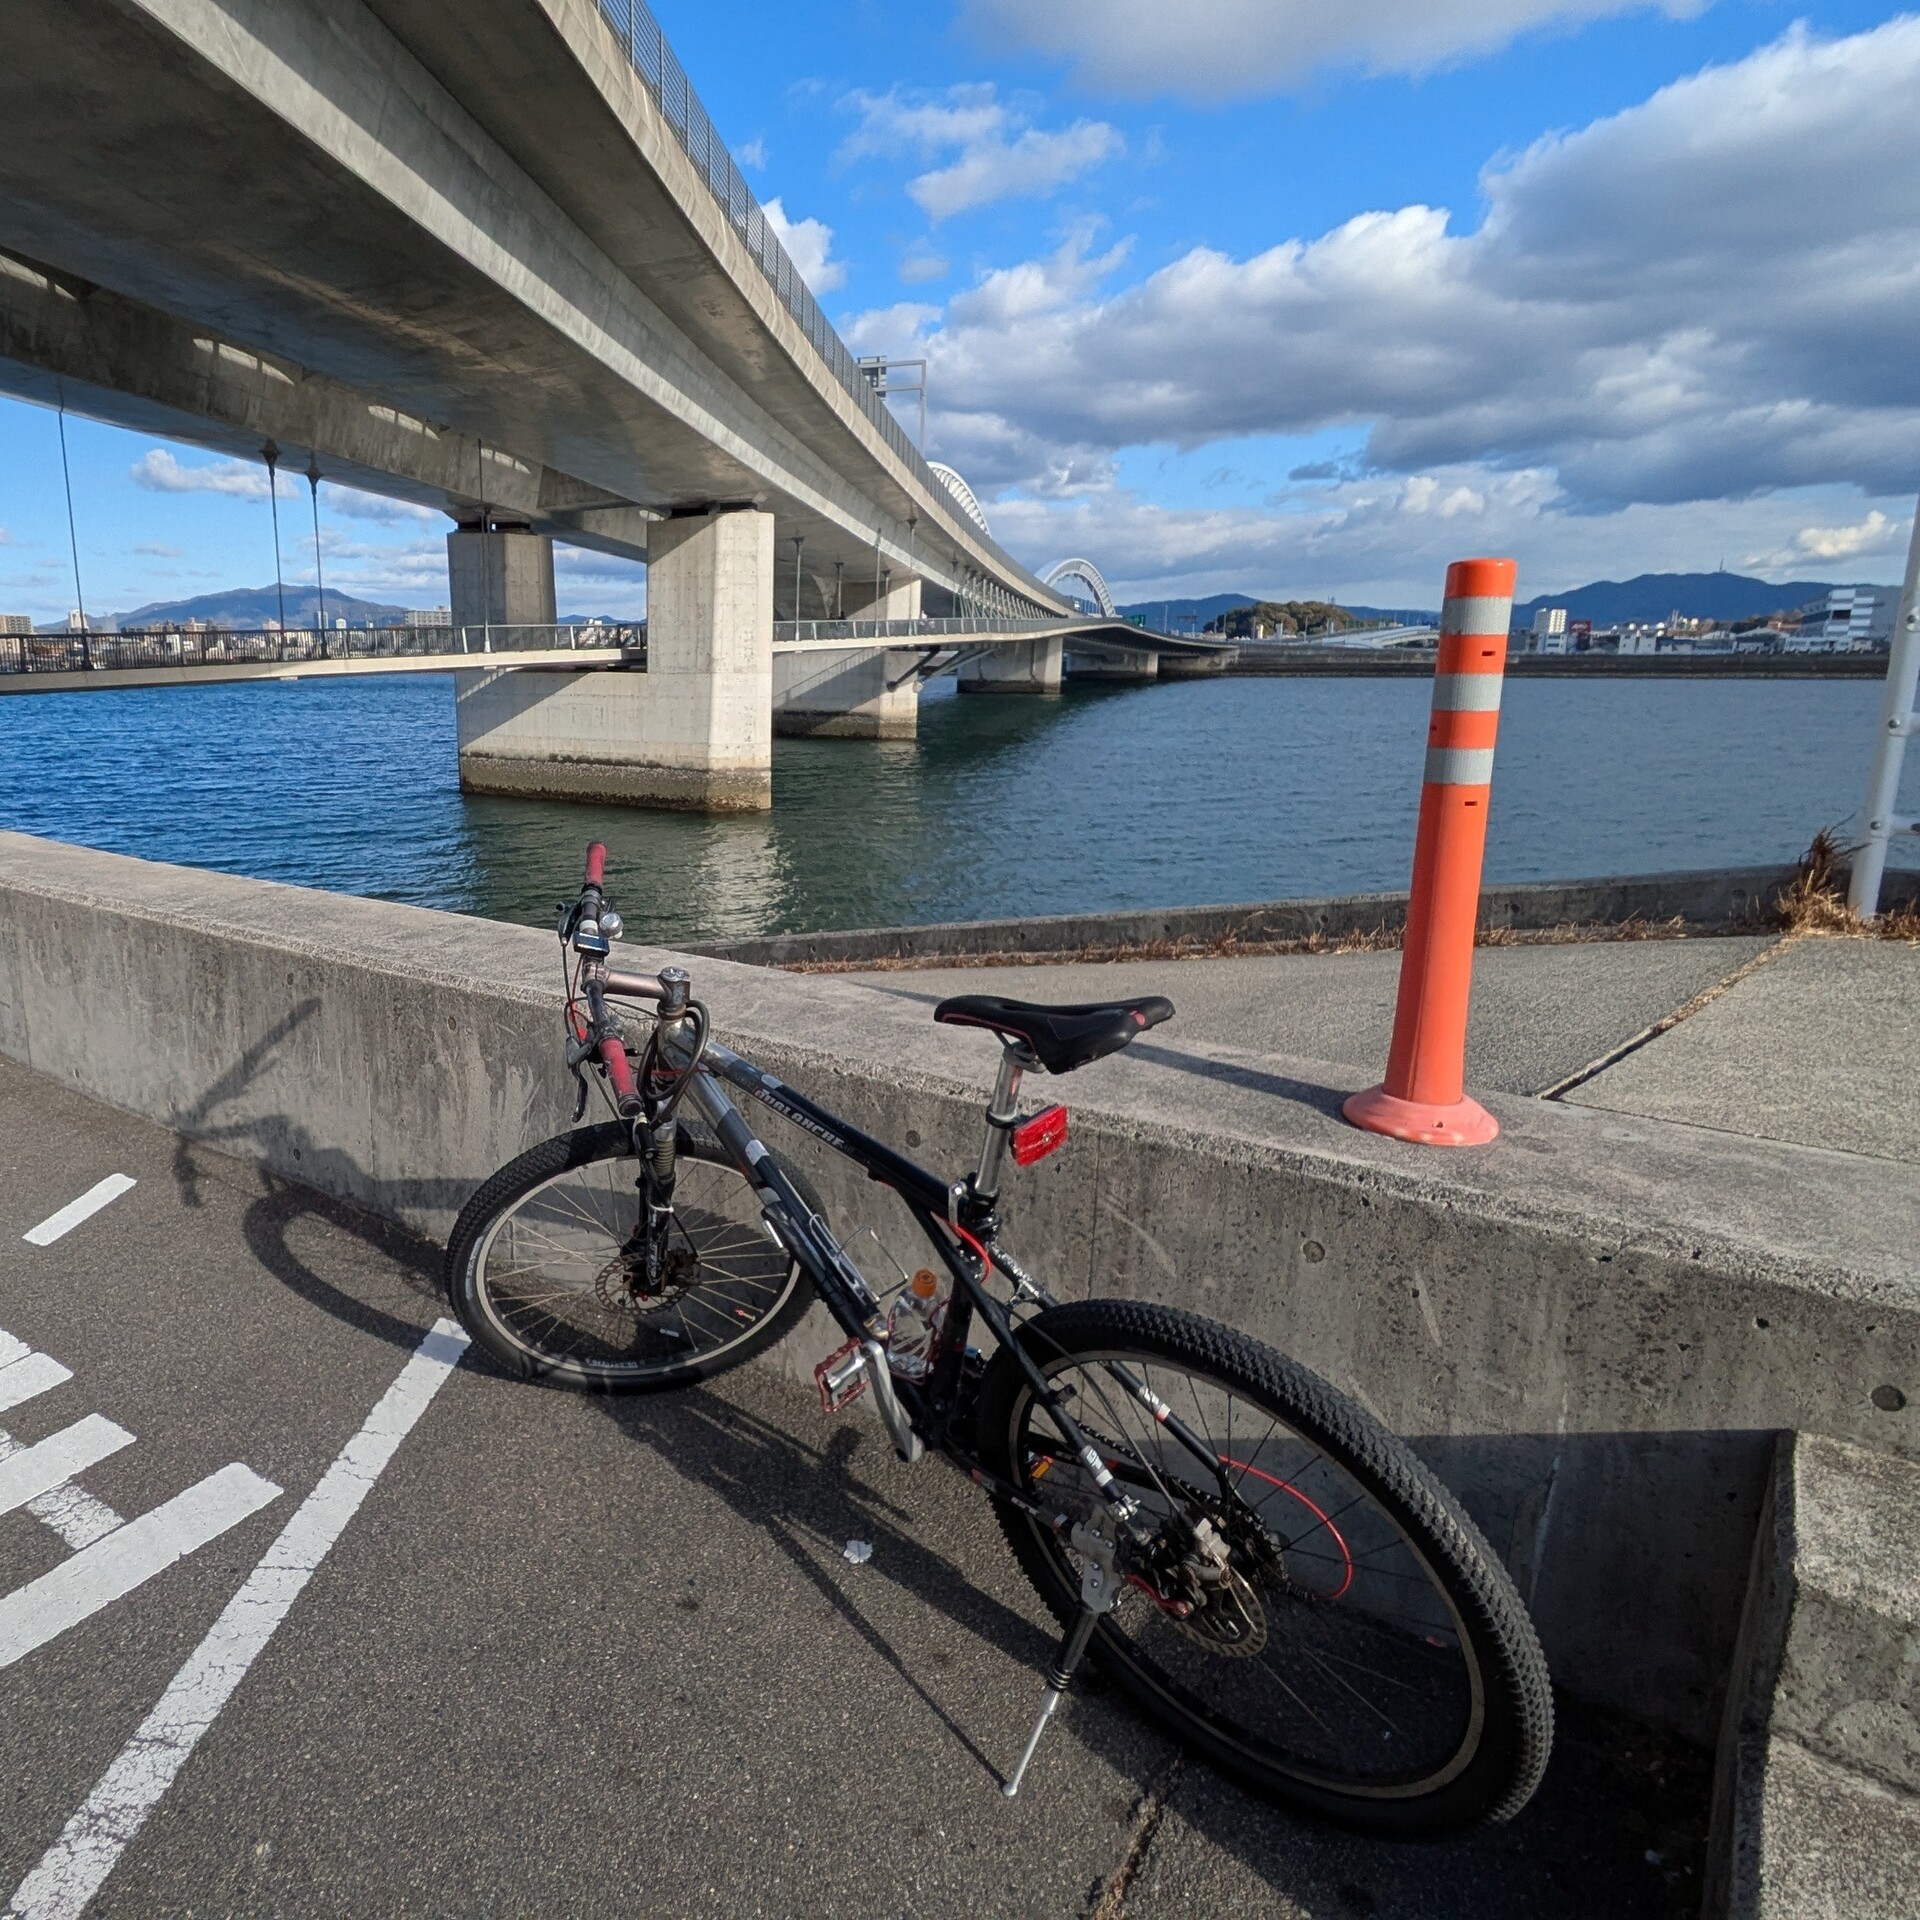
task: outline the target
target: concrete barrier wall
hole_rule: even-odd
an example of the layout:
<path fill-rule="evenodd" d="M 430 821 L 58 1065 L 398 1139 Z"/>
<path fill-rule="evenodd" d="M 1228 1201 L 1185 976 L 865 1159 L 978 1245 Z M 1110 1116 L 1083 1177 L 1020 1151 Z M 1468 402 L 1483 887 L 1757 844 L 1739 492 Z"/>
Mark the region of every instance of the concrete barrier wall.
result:
<path fill-rule="evenodd" d="M 939 962 L 976 956 L 1061 955 L 1184 943 L 1203 946 L 1231 939 L 1252 945 L 1321 937 L 1332 939 L 1402 928 L 1405 920 L 1408 894 L 1383 892 L 1271 902 L 1052 916 L 786 935 L 696 944 L 689 950 L 761 965 L 831 967 L 904 959 Z M 1792 866 L 1670 873 L 1492 887 L 1481 894 L 1481 926 L 1518 931 L 1678 919 L 1700 934 L 1769 925 L 1778 893 L 1795 876 Z M 1920 871 L 1888 873 L 1882 899 L 1889 910 L 1920 897 Z"/>
<path fill-rule="evenodd" d="M 1054 1089 L 1073 1106 L 1073 1142 L 1011 1190 L 1012 1242 L 1062 1293 L 1152 1296 L 1210 1313 L 1297 1354 L 1406 1433 L 1459 1491 L 1522 1583 L 1563 1686 L 1708 1742 L 1717 1721 L 1775 1429 L 1808 1427 L 1885 1449 L 1915 1451 L 1914 1413 L 1880 1414 L 1868 1396 L 1882 1381 L 1920 1387 L 1920 1314 L 1900 1250 L 1920 1242 L 1920 1203 L 1888 1166 L 1529 1100 L 1490 1100 L 1506 1130 L 1497 1152 L 1442 1157 L 1344 1129 L 1335 1115 L 1352 1077 L 1325 1065 L 1181 1047 L 1175 1024 Z M 98 1097 L 438 1236 L 485 1173 L 567 1121 L 572 1091 L 561 1066 L 557 954 L 550 936 L 472 919 L 151 864 L 0 833 L 0 1052 Z M 707 959 L 694 972 L 724 1037 L 863 1125 L 956 1172 L 974 1155 L 993 1049 L 889 995 Z M 766 1138 L 811 1173 L 844 1231 L 866 1224 L 904 1247 L 877 1188 L 769 1115 Z M 829 1344 L 815 1326 L 788 1344 L 796 1374 Z"/>

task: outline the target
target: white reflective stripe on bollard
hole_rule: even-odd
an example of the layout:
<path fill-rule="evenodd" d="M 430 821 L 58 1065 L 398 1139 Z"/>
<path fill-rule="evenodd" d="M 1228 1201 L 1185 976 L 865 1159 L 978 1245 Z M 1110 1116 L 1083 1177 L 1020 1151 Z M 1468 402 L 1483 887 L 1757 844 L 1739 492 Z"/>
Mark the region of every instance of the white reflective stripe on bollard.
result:
<path fill-rule="evenodd" d="M 1504 673 L 1437 674 L 1433 686 L 1432 707 L 1433 711 L 1476 712 L 1496 711 L 1500 710 Z"/>
<path fill-rule="evenodd" d="M 1494 749 L 1433 747 L 1427 750 L 1424 777 L 1428 784 L 1475 786 L 1490 786 L 1494 757 Z"/>
<path fill-rule="evenodd" d="M 1444 601 L 1439 631 L 1444 635 L 1457 634 L 1475 636 L 1498 637 L 1504 646 L 1511 618 L 1510 602 L 1495 597 L 1462 597 Z"/>

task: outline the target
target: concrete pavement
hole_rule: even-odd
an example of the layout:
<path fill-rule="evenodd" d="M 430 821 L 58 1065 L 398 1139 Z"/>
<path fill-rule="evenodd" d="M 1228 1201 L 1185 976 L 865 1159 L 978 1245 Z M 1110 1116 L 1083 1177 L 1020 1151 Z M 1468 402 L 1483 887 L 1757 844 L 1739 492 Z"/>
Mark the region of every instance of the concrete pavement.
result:
<path fill-rule="evenodd" d="M 930 1005 L 951 994 L 982 993 L 1068 1003 L 1165 993 L 1177 1007 L 1177 1026 L 1167 1030 L 1184 1044 L 1211 1045 L 1383 1069 L 1392 1028 L 1400 954 L 1384 952 L 898 971 L 843 976 L 883 992 Z M 1775 942 L 1769 935 L 1483 949 L 1477 954 L 1467 1072 L 1471 1084 L 1512 1093 L 1538 1093 L 1579 1071 L 1737 971 Z"/>
<path fill-rule="evenodd" d="M 1910 1163 L 1920 1163 L 1920 944 L 1809 938 L 1784 945 L 1722 997 L 1569 1093 L 1574 1103 L 1651 1117 L 1675 1118 L 1746 1135 Z"/>
<path fill-rule="evenodd" d="M 832 1421 L 770 1369 L 750 1368 L 701 1391 L 610 1405 L 508 1383 L 467 1362 L 426 1412 L 94 1901 L 95 1915 L 406 1913 L 1031 1915 L 1676 1915 L 1696 1909 L 1706 1772 L 1690 1750 L 1575 1712 L 1539 1802 L 1512 1828 L 1440 1847 L 1383 1847 L 1289 1820 L 1187 1761 L 1107 1694 L 1076 1696 L 1014 1806 L 994 1790 L 1037 1699 L 1041 1620 L 977 1495 L 935 1464 L 903 1470 L 866 1420 Z M 0 1326 L 74 1375 L 3 1415 L 26 1446 L 93 1412 L 122 1423 L 135 1442 L 81 1476 L 87 1493 L 132 1517 L 236 1460 L 284 1489 L 268 1506 L 0 1672 L 0 1894 L 32 1869 L 439 1313 L 436 1249 L 332 1201 L 0 1062 Z M 33 1513 L 0 1515 L 0 1591 L 57 1566 L 70 1549 Z M 137 1184 L 47 1247 L 20 1236 L 112 1172 Z M 842 1557 L 851 1538 L 873 1542 L 866 1565 Z"/>

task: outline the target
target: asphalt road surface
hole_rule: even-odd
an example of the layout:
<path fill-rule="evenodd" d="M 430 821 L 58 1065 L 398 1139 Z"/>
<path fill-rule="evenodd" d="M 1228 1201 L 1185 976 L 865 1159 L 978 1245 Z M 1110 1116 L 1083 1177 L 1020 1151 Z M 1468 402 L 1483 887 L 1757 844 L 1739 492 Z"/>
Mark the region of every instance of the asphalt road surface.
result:
<path fill-rule="evenodd" d="M 439 1336 L 438 1249 L 0 1062 L 0 1329 L 0 1487 L 27 1501 L 0 1512 L 0 1896 L 13 1914 L 178 1915 L 1434 1916 L 1675 1915 L 1697 1912 L 1705 1759 L 1571 1712 L 1545 1790 L 1514 1826 L 1442 1845 L 1388 1847 L 1287 1818 L 1180 1754 L 1095 1682 L 1069 1701 L 1015 1804 L 996 1790 L 1036 1707 L 1049 1636 L 978 1495 L 934 1461 L 903 1470 L 860 1410 L 834 1421 L 769 1370 L 749 1367 L 704 1390 L 612 1403 L 508 1383 Z"/>

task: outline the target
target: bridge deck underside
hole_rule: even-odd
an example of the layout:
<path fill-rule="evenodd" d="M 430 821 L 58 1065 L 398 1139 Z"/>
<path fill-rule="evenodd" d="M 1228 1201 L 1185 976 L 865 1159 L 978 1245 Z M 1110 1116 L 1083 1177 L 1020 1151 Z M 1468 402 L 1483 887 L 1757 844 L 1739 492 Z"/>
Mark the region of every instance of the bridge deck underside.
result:
<path fill-rule="evenodd" d="M 220 337 L 376 396 L 436 431 L 464 433 L 494 452 L 475 464 L 474 495 L 489 501 L 488 462 L 536 463 L 660 513 L 746 503 L 773 511 L 783 559 L 801 539 L 809 581 L 890 569 L 954 588 L 983 573 L 1033 595 L 1038 587 L 982 539 L 943 491 L 903 465 L 798 334 L 756 268 L 729 257 L 730 230 L 588 0 L 488 0 L 453 10 L 427 0 L 127 0 L 47 0 L 0 11 L 0 247 L 210 328 Z"/>

